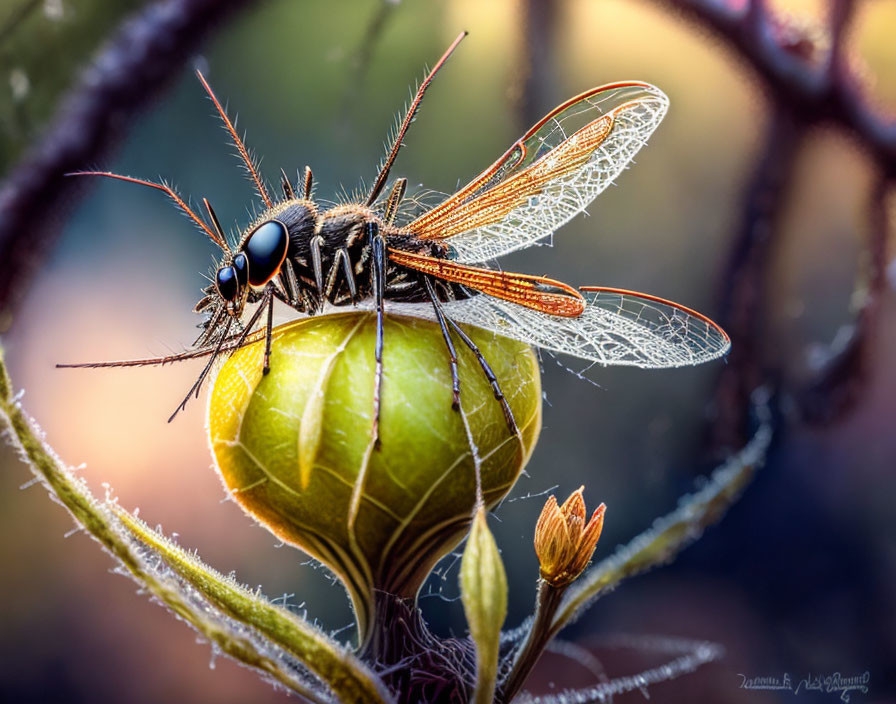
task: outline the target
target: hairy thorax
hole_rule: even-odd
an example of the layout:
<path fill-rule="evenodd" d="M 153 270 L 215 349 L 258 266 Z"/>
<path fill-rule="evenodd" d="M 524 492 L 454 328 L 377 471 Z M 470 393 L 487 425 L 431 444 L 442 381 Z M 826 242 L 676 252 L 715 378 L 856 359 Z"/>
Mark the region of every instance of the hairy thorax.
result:
<path fill-rule="evenodd" d="M 385 223 L 371 208 L 358 204 L 342 204 L 321 213 L 314 201 L 296 198 L 283 201 L 263 215 L 263 219 L 277 219 L 285 225 L 289 233 L 289 247 L 287 258 L 291 263 L 298 283 L 307 297 L 318 303 L 323 299 L 337 306 L 348 305 L 372 296 L 372 284 L 370 264 L 370 231 L 384 235 L 388 247 L 443 258 L 448 257 L 448 248 L 441 243 L 416 237 L 406 229 Z M 420 274 L 389 261 L 386 268 L 385 293 L 387 299 L 406 302 L 420 302 L 428 300 Z M 442 301 L 468 297 L 469 293 L 462 287 L 438 281 L 437 292 Z M 318 291 L 315 270 L 315 256 L 319 256 L 319 265 L 324 286 Z"/>

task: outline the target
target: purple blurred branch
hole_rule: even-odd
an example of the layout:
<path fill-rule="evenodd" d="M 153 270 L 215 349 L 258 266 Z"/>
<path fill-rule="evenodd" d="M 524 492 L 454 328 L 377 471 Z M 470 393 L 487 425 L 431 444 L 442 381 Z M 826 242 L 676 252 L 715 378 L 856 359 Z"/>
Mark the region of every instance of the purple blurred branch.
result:
<path fill-rule="evenodd" d="M 555 60 L 555 30 L 559 20 L 559 11 L 557 3 L 540 0 L 521 0 L 519 4 L 519 37 L 517 41 L 516 59 L 507 94 L 510 100 L 520 133 L 524 132 L 544 114 L 545 106 L 557 102 L 554 92 Z"/>
<path fill-rule="evenodd" d="M 886 248 L 890 233 L 887 205 L 888 184 L 885 178 L 880 177 L 871 192 L 868 207 L 868 232 L 864 260 L 854 296 L 858 303 L 854 321 L 850 326 L 841 330 L 830 347 L 829 355 L 820 368 L 815 380 L 803 391 L 799 399 L 802 414 L 808 420 L 819 423 L 830 422 L 853 406 L 867 378 L 871 359 L 870 338 L 878 319 L 879 301 L 886 285 Z"/>
<path fill-rule="evenodd" d="M 4 264 L 0 271 L 0 309 L 6 326 L 34 273 L 55 241 L 64 211 L 72 206 L 75 194 L 84 188 L 84 183 L 64 178 L 63 174 L 97 162 L 116 144 L 136 115 L 156 97 L 218 23 L 254 0 L 160 0 L 145 7 L 126 20 L 101 49 L 68 96 L 63 99 L 49 128 L 0 186 L 0 259 Z"/>
<path fill-rule="evenodd" d="M 717 390 L 717 419 L 714 431 L 713 445 L 727 452 L 744 444 L 749 425 L 750 397 L 753 391 L 767 379 L 758 346 L 770 252 L 778 234 L 779 218 L 788 194 L 788 187 L 807 127 L 787 109 L 775 105 L 772 109 L 765 138 L 745 194 L 722 280 L 720 321 L 732 338 L 732 348 L 728 364 L 721 374 Z"/>
<path fill-rule="evenodd" d="M 856 0 L 829 0 L 825 37 L 819 37 L 771 11 L 762 0 L 748 0 L 740 6 L 728 0 L 664 0 L 660 4 L 677 12 L 687 21 L 710 31 L 754 70 L 771 104 L 771 125 L 745 197 L 724 278 L 722 321 L 734 340 L 730 363 L 722 375 L 717 393 L 718 421 L 715 427 L 716 447 L 740 446 L 746 431 L 750 392 L 777 373 L 777 369 L 764 369 L 758 344 L 770 248 L 778 233 L 778 218 L 805 132 L 817 124 L 830 123 L 849 132 L 872 159 L 881 177 L 869 201 L 872 241 L 868 249 L 868 284 L 850 336 L 832 352 L 817 378 L 799 398 L 804 418 L 811 421 L 830 420 L 854 400 L 865 372 L 867 342 L 876 322 L 877 299 L 883 287 L 887 227 L 885 205 L 888 184 L 896 178 L 896 120 L 878 111 L 857 71 L 848 62 L 848 41 L 856 6 Z"/>
<path fill-rule="evenodd" d="M 771 98 L 779 106 L 786 106 L 807 123 L 832 122 L 850 131 L 875 161 L 888 180 L 896 177 L 896 121 L 881 114 L 873 106 L 862 80 L 845 59 L 845 44 L 854 12 L 854 0 L 830 0 L 827 32 L 831 48 L 822 62 L 814 61 L 817 47 L 813 38 L 789 27 L 765 7 L 763 0 L 748 0 L 743 10 L 724 0 L 662 0 L 661 5 L 675 10 L 686 19 L 712 32 L 754 69 Z"/>

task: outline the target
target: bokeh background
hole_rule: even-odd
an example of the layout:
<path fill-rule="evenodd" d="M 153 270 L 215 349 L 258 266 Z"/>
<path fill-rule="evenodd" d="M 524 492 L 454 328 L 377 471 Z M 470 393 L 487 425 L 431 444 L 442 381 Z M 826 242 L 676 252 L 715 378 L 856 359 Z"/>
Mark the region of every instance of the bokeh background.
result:
<path fill-rule="evenodd" d="M 632 169 L 547 246 L 510 256 L 502 265 L 567 281 L 644 290 L 720 316 L 749 183 L 770 130 L 772 100 L 750 68 L 725 43 L 659 1 L 405 0 L 401 3 L 270 0 L 251 4 L 218 29 L 167 90 L 129 127 L 117 151 L 91 166 L 175 182 L 183 192 L 211 199 L 224 223 L 246 223 L 254 195 L 192 70 L 199 65 L 239 119 L 269 179 L 312 165 L 319 198 L 334 200 L 374 176 L 384 137 L 415 82 L 462 28 L 471 32 L 430 90 L 393 174 L 448 193 L 492 161 L 536 118 L 566 98 L 600 83 L 630 78 L 652 81 L 671 96 L 672 110 Z M 651 692 L 657 701 L 718 702 L 836 701 L 836 695 L 743 691 L 741 677 L 871 672 L 870 692 L 851 701 L 896 701 L 896 373 L 896 271 L 877 294 L 874 324 L 864 332 L 862 373 L 851 380 L 851 402 L 820 421 L 806 419 L 799 391 L 812 383 L 825 352 L 856 316 L 856 284 L 868 256 L 870 194 L 876 183 L 873 157 L 841 129 L 820 126 L 807 134 L 778 193 L 782 206 L 758 283 L 758 315 L 750 345 L 763 380 L 774 384 L 778 432 L 767 465 L 730 514 L 670 566 L 633 580 L 602 600 L 562 636 L 599 654 L 611 676 L 636 673 L 644 659 L 601 648 L 606 634 L 655 634 L 713 640 L 727 648 L 725 659 Z M 332 630 L 351 621 L 343 591 L 300 553 L 282 545 L 224 498 L 204 436 L 204 402 L 195 402 L 170 425 L 165 421 L 199 369 L 192 363 L 158 369 L 56 370 L 56 362 L 138 357 L 181 349 L 194 338 L 194 305 L 214 251 L 159 193 L 118 183 L 95 183 L 58 226 L 62 234 L 13 314 L 4 317 L 2 341 L 13 378 L 50 442 L 102 494 L 104 487 L 222 571 L 304 610 Z M 216 660 L 192 632 L 109 570 L 113 562 L 84 534 L 68 535 L 73 521 L 37 487 L 19 490 L 31 475 L 8 449 L 1 450 L 0 487 L 0 700 L 12 702 L 284 702 L 288 698 L 229 661 Z M 723 363 L 670 371 L 582 369 L 570 360 L 544 356 L 545 431 L 525 475 L 492 521 L 511 583 L 509 627 L 531 611 L 537 569 L 531 535 L 547 490 L 563 496 L 585 483 L 587 502 L 609 505 L 599 556 L 631 538 L 672 507 L 734 444 L 717 433 Z M 11 35 L 0 34 L 0 166 L 7 174 L 52 114 L 54 101 L 124 15 L 145 3 L 3 0 L 0 26 L 28 4 L 37 6 Z M 896 107 L 896 1 L 861 2 L 848 37 L 849 56 L 880 105 Z M 431 581 L 422 608 L 439 633 L 464 632 L 455 565 L 450 560 Z M 576 660 L 549 654 L 530 682 L 540 692 L 593 683 L 596 676 Z M 782 2 L 774 7 L 788 28 L 811 35 L 824 23 L 824 3 Z M 895 218 L 890 197 L 884 220 Z"/>

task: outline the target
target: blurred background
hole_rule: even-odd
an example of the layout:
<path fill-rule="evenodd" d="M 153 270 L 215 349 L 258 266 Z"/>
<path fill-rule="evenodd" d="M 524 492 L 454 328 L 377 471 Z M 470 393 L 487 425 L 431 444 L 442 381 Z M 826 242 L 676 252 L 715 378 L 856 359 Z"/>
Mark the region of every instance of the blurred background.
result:
<path fill-rule="evenodd" d="M 643 531 L 750 434 L 749 390 L 762 382 L 773 392 L 778 432 L 766 466 L 729 515 L 671 565 L 625 583 L 561 636 L 600 656 L 610 676 L 634 674 L 645 658 L 601 645 L 607 634 L 655 634 L 715 641 L 728 651 L 723 660 L 650 692 L 658 702 L 790 702 L 794 694 L 741 690 L 742 677 L 871 673 L 869 694 L 853 693 L 851 701 L 896 701 L 896 373 L 896 266 L 887 267 L 886 238 L 896 214 L 886 175 L 894 162 L 832 111 L 827 122 L 788 94 L 707 23 L 673 3 L 626 0 L 405 0 L 393 3 L 269 0 L 242 3 L 181 61 L 136 117 L 111 118 L 105 129 L 121 132 L 115 147 L 79 166 L 172 181 L 187 195 L 210 198 L 224 224 L 247 224 L 254 195 L 192 70 L 200 66 L 236 115 L 269 180 L 312 165 L 318 198 L 333 200 L 373 178 L 388 129 L 416 82 L 462 28 L 471 32 L 431 88 L 392 174 L 448 194 L 486 166 L 542 114 L 574 94 L 605 82 L 635 78 L 658 84 L 671 98 L 671 111 L 633 167 L 547 246 L 506 257 L 502 266 L 571 282 L 636 289 L 678 301 L 715 317 L 731 329 L 735 348 L 729 361 L 681 370 L 582 369 L 573 360 L 544 356 L 544 432 L 526 473 L 492 522 L 512 586 L 508 627 L 531 612 L 537 567 L 530 538 L 547 491 L 563 498 L 583 483 L 589 505 L 606 502 L 609 511 L 598 557 Z M 202 363 L 150 369 L 56 370 L 55 363 L 140 357 L 180 350 L 195 337 L 192 312 L 214 249 L 159 193 L 121 183 L 95 181 L 45 212 L 39 201 L 32 212 L 59 239 L 34 240 L 35 276 L 15 284 L 15 300 L 0 318 L 10 374 L 51 445 L 101 494 L 106 489 L 218 569 L 306 611 L 329 630 L 351 624 L 347 601 L 326 573 L 255 525 L 225 495 L 212 468 L 204 431 L 204 402 L 194 402 L 170 426 L 166 421 Z M 285 702 L 288 698 L 229 661 L 215 660 L 189 629 L 135 591 L 134 583 L 108 572 L 112 563 L 37 486 L 20 490 L 32 475 L 5 447 L 0 474 L 0 700 L 12 702 Z M 0 167 L 8 177 L 51 123 L 61 97 L 125 16 L 151 4 L 100 0 L 4 0 L 0 9 Z M 867 0 L 848 17 L 842 60 L 880 111 L 896 107 L 896 1 Z M 824 61 L 827 2 L 782 2 L 774 6 L 776 37 L 796 61 Z M 450 560 L 431 580 L 421 604 L 435 631 L 463 633 L 455 564 Z M 574 659 L 548 654 L 529 682 L 538 693 L 595 683 L 595 674 Z M 800 692 L 796 702 L 837 701 L 837 694 Z"/>

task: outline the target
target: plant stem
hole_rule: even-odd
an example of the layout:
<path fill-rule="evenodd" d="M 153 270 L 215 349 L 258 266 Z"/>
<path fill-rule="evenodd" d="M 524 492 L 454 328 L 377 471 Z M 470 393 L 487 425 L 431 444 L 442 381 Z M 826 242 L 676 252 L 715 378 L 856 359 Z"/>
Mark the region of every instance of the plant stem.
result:
<path fill-rule="evenodd" d="M 12 393 L 12 384 L 7 374 L 0 349 L 0 428 L 7 431 L 10 442 L 51 494 L 93 538 L 129 572 L 133 579 L 169 609 L 229 656 L 265 674 L 293 692 L 316 704 L 326 704 L 332 700 L 318 690 L 288 663 L 281 660 L 249 631 L 236 628 L 228 621 L 220 617 L 168 575 L 153 567 L 126 534 L 113 513 L 90 493 L 84 481 L 74 476 L 44 441 L 41 432 L 23 410 Z"/>
<path fill-rule="evenodd" d="M 532 626 L 524 642 L 521 646 L 505 679 L 500 685 L 496 701 L 510 702 L 520 690 L 549 642 L 556 632 L 552 627 L 553 620 L 567 586 L 555 587 L 539 578 L 537 591 L 535 612 Z"/>
<path fill-rule="evenodd" d="M 428 630 L 414 599 L 378 591 L 375 594 L 375 610 L 372 622 L 376 625 L 370 638 L 358 656 L 372 667 L 382 680 L 395 694 L 397 704 L 415 704 L 422 701 L 467 701 L 471 684 L 471 673 L 475 667 L 474 652 L 468 639 L 439 639 Z"/>

